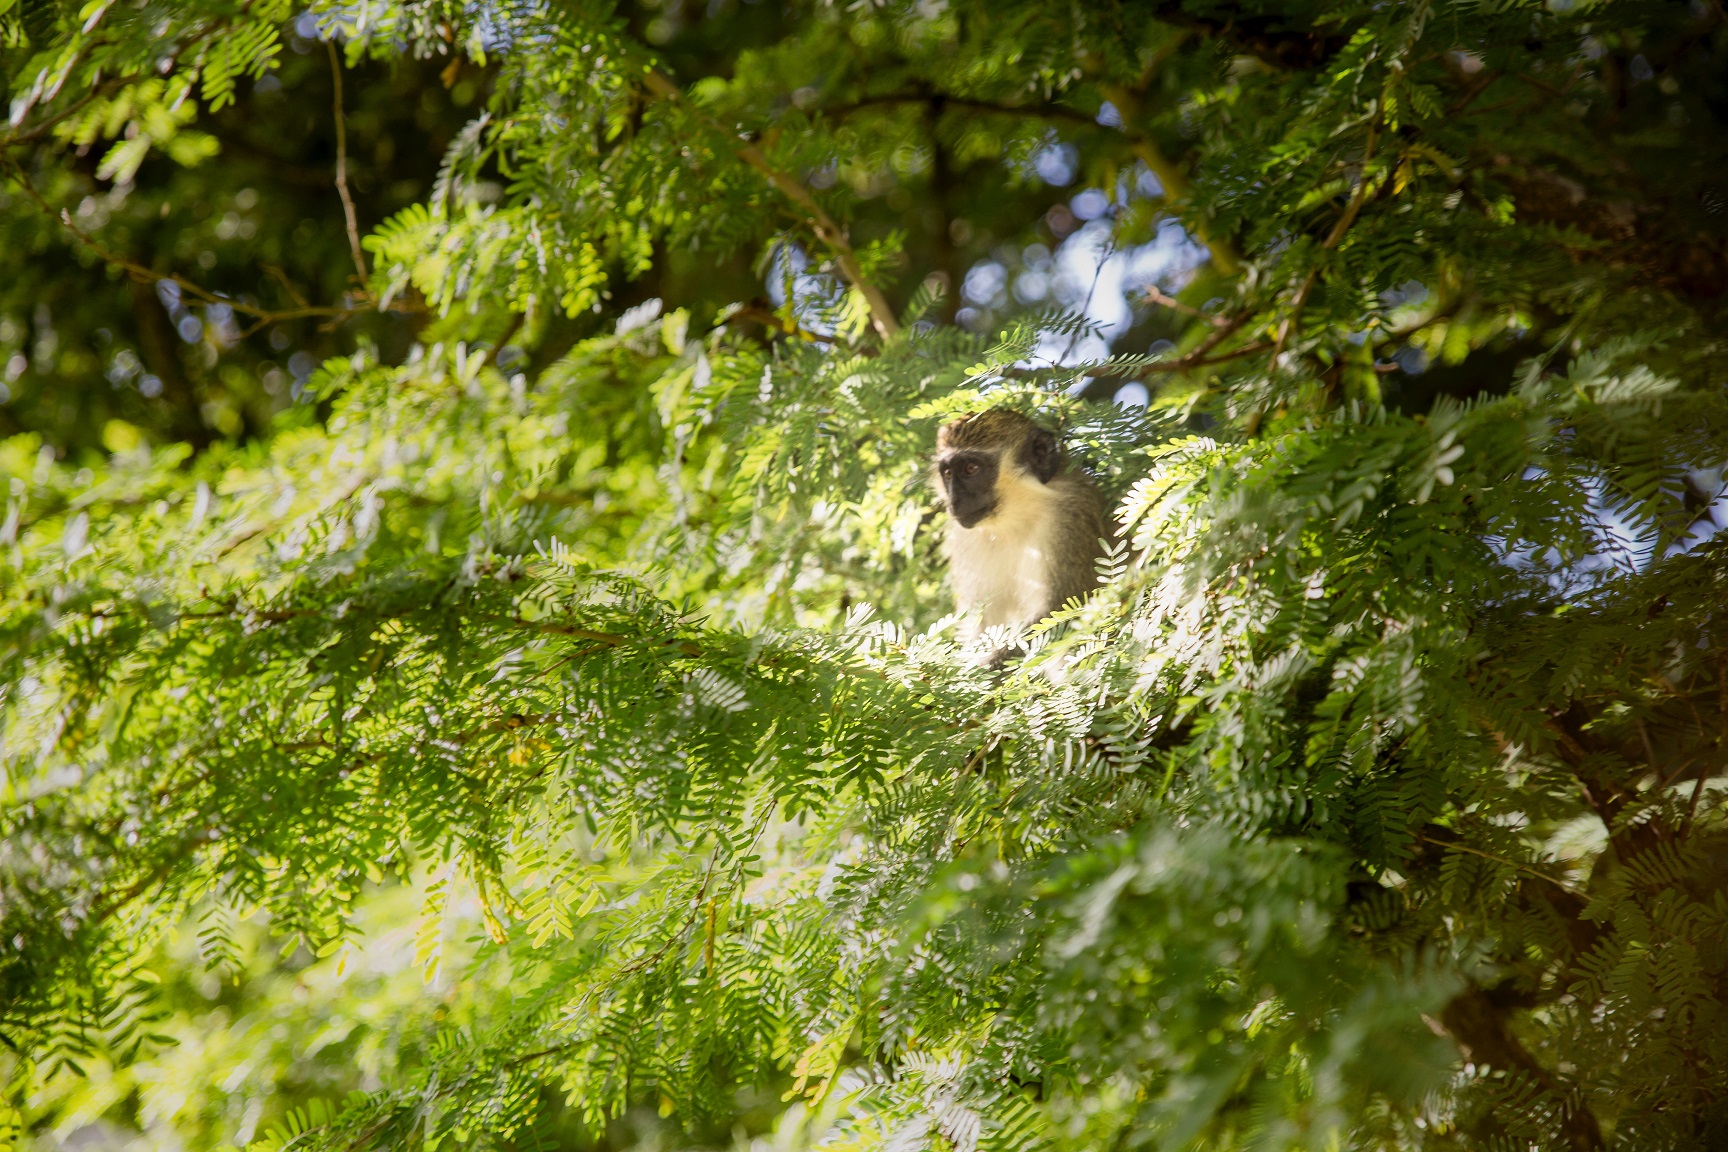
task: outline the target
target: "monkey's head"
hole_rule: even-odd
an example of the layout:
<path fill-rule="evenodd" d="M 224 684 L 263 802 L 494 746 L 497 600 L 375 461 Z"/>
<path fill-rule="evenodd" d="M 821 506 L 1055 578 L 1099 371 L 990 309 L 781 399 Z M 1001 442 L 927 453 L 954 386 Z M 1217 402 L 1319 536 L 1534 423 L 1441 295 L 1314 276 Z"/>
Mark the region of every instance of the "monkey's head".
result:
<path fill-rule="evenodd" d="M 1063 451 L 1056 436 L 1015 411 L 995 409 L 960 418 L 939 429 L 932 477 L 951 515 L 964 528 L 971 528 L 998 510 L 1000 483 L 1009 472 L 1046 484 L 1063 468 Z"/>

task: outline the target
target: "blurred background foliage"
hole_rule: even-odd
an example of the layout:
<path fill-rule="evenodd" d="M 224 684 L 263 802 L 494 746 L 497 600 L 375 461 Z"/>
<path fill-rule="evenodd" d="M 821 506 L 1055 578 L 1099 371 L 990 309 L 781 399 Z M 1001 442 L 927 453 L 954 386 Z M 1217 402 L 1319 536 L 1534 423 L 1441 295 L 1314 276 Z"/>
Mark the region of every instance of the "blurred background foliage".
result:
<path fill-rule="evenodd" d="M 1722 769 L 1728 703 L 1723 468 L 1728 459 L 1728 23 L 1719 0 L 1525 3 L 1173 0 L 1140 3 L 361 0 L 0 0 L 0 469 L 9 499 L 1 536 L 0 1144 L 44 1149 L 365 1148 L 1719 1148 L 1728 1137 L 1728 854 Z M 1113 500 L 1124 532 L 1094 601 L 1068 609 L 1001 678 L 956 651 L 923 461 L 940 419 L 998 403 L 1053 423 Z"/>

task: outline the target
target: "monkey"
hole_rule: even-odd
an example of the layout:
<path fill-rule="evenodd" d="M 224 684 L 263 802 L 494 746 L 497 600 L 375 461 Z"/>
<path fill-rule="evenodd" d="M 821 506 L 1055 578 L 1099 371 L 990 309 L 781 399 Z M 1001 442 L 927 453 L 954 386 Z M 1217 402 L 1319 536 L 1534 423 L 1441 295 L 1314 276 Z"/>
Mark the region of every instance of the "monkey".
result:
<path fill-rule="evenodd" d="M 1094 562 L 1102 555 L 1106 533 L 1103 495 L 1083 472 L 1071 467 L 1057 436 L 1016 411 L 992 409 L 958 419 L 940 427 L 930 476 L 949 515 L 945 541 L 956 608 L 963 618 L 962 637 L 969 643 L 990 627 L 1025 628 L 1098 585 Z M 997 650 L 986 662 L 998 663 L 1007 653 Z"/>

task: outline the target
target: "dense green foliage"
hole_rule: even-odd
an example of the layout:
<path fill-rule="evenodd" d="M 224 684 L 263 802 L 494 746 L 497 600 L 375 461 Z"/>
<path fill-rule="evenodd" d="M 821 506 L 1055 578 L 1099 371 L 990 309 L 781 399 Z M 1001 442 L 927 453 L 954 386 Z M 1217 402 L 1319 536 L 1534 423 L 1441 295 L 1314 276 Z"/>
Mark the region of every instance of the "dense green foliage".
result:
<path fill-rule="evenodd" d="M 1709 1149 L 1728 1144 L 1728 570 L 1718 528 L 1728 521 L 1728 21 L 1720 3 L 906 2 L 366 3 L 297 9 L 273 0 L 0 0 L 0 433 L 8 505 L 0 536 L 0 1146 L 351 1149 L 402 1147 Z M 943 418 L 1002 404 L 1056 426 L 1111 496 L 1122 529 L 1095 594 L 1042 624 L 1004 670 L 982 668 L 956 645 L 924 459 Z"/>

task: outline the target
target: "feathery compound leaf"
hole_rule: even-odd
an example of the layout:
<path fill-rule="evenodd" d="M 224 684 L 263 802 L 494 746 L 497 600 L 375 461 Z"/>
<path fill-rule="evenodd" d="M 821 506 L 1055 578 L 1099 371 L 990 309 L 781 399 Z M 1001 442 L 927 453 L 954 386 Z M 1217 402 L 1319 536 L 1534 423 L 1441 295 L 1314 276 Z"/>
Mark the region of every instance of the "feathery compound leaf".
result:
<path fill-rule="evenodd" d="M 1719 1147 L 1728 1092 L 1728 873 L 1724 873 L 1728 412 L 1721 385 L 1725 44 L 1719 5 L 1055 5 L 1017 0 L 796 6 L 558 3 L 60 5 L 0 0 L 0 474 L 0 1149 L 150 1142 L 193 1150 L 906 1149 L 1682 1149 Z M 937 429 L 994 407 L 1021 413 L 1060 441 L 997 460 L 991 578 L 1004 598 L 1059 581 L 1073 596 L 979 664 L 953 608 Z M 1090 571 L 1051 572 L 1049 461 L 1085 476 L 1111 514 Z"/>

